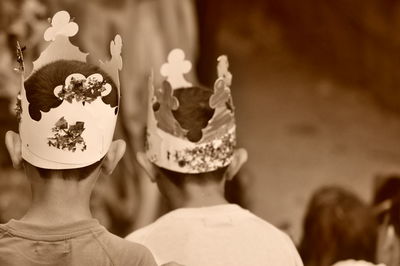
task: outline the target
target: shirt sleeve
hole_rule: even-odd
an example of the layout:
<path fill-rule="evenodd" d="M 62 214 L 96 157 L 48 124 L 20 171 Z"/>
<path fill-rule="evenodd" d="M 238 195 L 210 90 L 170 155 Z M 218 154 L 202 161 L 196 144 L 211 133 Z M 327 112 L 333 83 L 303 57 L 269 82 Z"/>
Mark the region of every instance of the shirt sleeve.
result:
<path fill-rule="evenodd" d="M 157 266 L 157 264 L 151 252 L 146 248 L 144 248 L 143 256 L 142 257 L 139 264 L 137 265 L 144 266 Z"/>
<path fill-rule="evenodd" d="M 289 251 L 293 260 L 294 264 L 292 265 L 297 266 L 303 266 L 303 263 L 299 254 L 294 244 L 290 238 L 290 237 L 285 234 L 286 241 L 290 250 Z"/>
<path fill-rule="evenodd" d="M 110 233 L 108 233 L 107 237 L 104 238 L 102 243 L 104 248 L 116 266 L 158 266 L 152 254 L 149 249 L 144 246 L 140 244 L 128 241 L 120 238 Z"/>

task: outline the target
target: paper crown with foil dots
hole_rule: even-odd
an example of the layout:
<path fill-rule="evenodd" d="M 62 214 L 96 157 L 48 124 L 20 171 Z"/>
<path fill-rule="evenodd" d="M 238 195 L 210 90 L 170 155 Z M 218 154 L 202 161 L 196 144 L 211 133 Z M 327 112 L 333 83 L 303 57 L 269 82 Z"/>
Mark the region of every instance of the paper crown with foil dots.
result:
<path fill-rule="evenodd" d="M 20 66 L 16 69 L 21 75 L 21 90 L 18 97 L 17 112 L 19 119 L 19 131 L 22 143 L 22 155 L 23 159 L 35 166 L 47 169 L 69 169 L 85 167 L 98 161 L 106 154 L 112 141 L 117 118 L 120 93 L 119 82 L 119 72 L 122 68 L 122 60 L 121 56 L 122 42 L 121 38 L 118 34 L 110 44 L 111 59 L 104 62 L 100 61 L 98 67 L 112 79 L 117 88 L 113 88 L 100 73 L 94 73 L 87 76 L 80 73 L 74 73 L 62 78 L 63 82 L 55 86 L 53 92 L 49 94 L 55 104 L 45 107 L 33 104 L 34 99 L 24 86 L 24 82 L 33 74 L 52 63 L 62 60 L 73 61 L 78 61 L 86 64 L 87 53 L 82 52 L 70 42 L 69 38 L 77 34 L 78 30 L 78 25 L 70 19 L 69 13 L 65 11 L 58 11 L 51 20 L 51 26 L 44 32 L 44 38 L 49 44 L 36 61 L 33 62 L 33 69 L 30 75 L 25 79 L 24 74 L 25 70 L 21 47 L 17 45 L 17 60 Z M 107 104 L 104 99 L 113 89 L 118 90 L 118 104 Z"/>
<path fill-rule="evenodd" d="M 162 65 L 160 71 L 165 78 L 160 88 L 154 89 L 152 75 L 149 81 L 149 94 L 148 117 L 146 143 L 145 148 L 148 159 L 157 166 L 180 173 L 201 173 L 213 171 L 226 166 L 231 163 L 236 143 L 236 128 L 233 103 L 230 88 L 232 76 L 228 69 L 228 60 L 226 56 L 221 56 L 217 59 L 218 63 L 217 68 L 218 77 L 214 84 L 213 94 L 209 97 L 209 106 L 215 111 L 205 128 L 201 130 L 201 139 L 197 141 L 188 140 L 187 131 L 175 118 L 173 112 L 179 108 L 179 101 L 174 95 L 174 90 L 193 87 L 193 85 L 184 78 L 184 74 L 188 73 L 192 66 L 190 61 L 185 60 L 184 52 L 179 49 L 173 49 L 168 56 L 168 62 Z"/>

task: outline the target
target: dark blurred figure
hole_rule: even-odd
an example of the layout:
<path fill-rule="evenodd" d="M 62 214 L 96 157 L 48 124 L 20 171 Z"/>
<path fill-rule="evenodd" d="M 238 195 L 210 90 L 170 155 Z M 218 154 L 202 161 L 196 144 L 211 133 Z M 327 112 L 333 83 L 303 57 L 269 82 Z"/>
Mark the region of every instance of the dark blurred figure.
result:
<path fill-rule="evenodd" d="M 400 265 L 400 175 L 388 175 L 386 176 L 378 176 L 376 183 L 376 188 L 374 198 L 374 204 L 377 215 L 379 226 L 378 234 L 377 257 L 377 262 L 384 263 L 388 266 L 396 266 Z"/>
<path fill-rule="evenodd" d="M 371 208 L 353 193 L 343 188 L 334 186 L 328 186 L 320 189 L 315 192 L 308 206 L 305 217 L 303 227 L 303 237 L 300 244 L 299 251 L 305 266 L 330 266 L 336 262 L 348 259 L 363 260 L 375 263 L 376 237 L 377 225 Z"/>

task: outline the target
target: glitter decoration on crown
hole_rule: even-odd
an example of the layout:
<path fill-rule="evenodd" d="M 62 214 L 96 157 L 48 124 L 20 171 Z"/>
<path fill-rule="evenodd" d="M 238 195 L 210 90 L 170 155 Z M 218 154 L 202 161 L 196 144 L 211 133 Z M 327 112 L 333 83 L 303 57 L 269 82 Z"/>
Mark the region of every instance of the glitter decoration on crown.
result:
<path fill-rule="evenodd" d="M 19 131 L 22 142 L 22 157 L 31 164 L 45 169 L 69 169 L 85 167 L 98 161 L 107 153 L 113 138 L 117 117 L 120 93 L 119 72 L 122 68 L 122 60 L 121 56 L 122 40 L 118 34 L 110 44 L 110 50 L 111 56 L 110 60 L 104 62 L 100 60 L 98 66 L 108 77 L 104 77 L 99 73 L 94 73 L 86 77 L 80 73 L 73 73 L 66 77 L 64 82 L 53 88 L 54 100 L 57 104 L 48 108 L 41 108 L 35 109 L 38 105 L 30 95 L 31 92 L 24 87 L 24 82 L 33 74 L 50 64 L 62 60 L 87 63 L 86 58 L 88 54 L 81 52 L 79 48 L 73 45 L 69 39 L 77 34 L 79 29 L 78 25 L 70 19 L 68 11 L 59 11 L 52 17 L 50 26 L 44 33 L 44 38 L 49 44 L 33 64 L 33 69 L 30 75 L 25 79 L 24 74 L 22 51 L 18 44 L 17 51 L 19 66 L 16 70 L 21 74 L 21 91 L 18 97 Z M 116 87 L 118 98 L 118 104 L 107 104 L 103 97 L 108 95 L 113 89 L 107 79 L 111 79 Z"/>
<path fill-rule="evenodd" d="M 201 129 L 200 139 L 188 139 L 188 130 L 182 127 L 172 113 L 179 108 L 179 101 L 174 95 L 174 90 L 192 87 L 193 85 L 185 79 L 184 75 L 190 71 L 192 66 L 190 61 L 185 60 L 184 52 L 179 49 L 173 49 L 168 56 L 168 62 L 162 65 L 160 71 L 165 78 L 160 88 L 154 89 L 152 74 L 149 80 L 149 95 L 147 133 L 145 149 L 148 159 L 158 166 L 172 171 L 184 173 L 200 173 L 213 171 L 219 168 L 229 165 L 232 159 L 236 142 L 236 128 L 233 103 L 230 88 L 232 76 L 228 69 L 229 65 L 227 56 L 223 55 L 218 58 L 217 72 L 218 77 L 214 84 L 214 89 L 209 101 L 209 106 L 214 109 L 214 113 L 205 128 Z"/>

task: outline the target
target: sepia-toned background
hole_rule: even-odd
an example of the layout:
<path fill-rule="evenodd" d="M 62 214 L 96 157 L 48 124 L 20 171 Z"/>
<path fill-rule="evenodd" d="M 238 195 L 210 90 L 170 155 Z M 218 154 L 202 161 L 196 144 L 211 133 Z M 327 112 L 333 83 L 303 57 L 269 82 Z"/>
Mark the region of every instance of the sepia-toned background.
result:
<path fill-rule="evenodd" d="M 12 70 L 16 65 L 15 46 L 17 40 L 26 47 L 25 60 L 28 67 L 45 46 L 42 35 L 52 14 L 60 9 L 68 10 L 81 27 L 73 42 L 96 59 L 107 58 L 109 42 L 116 33 L 122 34 L 124 66 L 121 76 L 123 97 L 121 114 L 116 135 L 128 141 L 128 154 L 112 177 L 103 177 L 97 185 L 92 200 L 93 214 L 113 232 L 122 236 L 133 230 L 151 222 L 166 210 L 156 188 L 148 181 L 135 162 L 135 152 L 142 149 L 144 128 L 146 119 L 146 81 L 151 69 L 158 70 L 171 48 L 182 48 L 196 67 L 191 77 L 208 86 L 215 80 L 215 63 L 218 55 L 225 54 L 229 56 L 233 81 L 232 89 L 236 109 L 239 144 L 249 151 L 249 161 L 228 190 L 228 197 L 286 231 L 298 242 L 301 236 L 302 221 L 307 204 L 313 192 L 321 186 L 334 184 L 346 187 L 366 201 L 371 201 L 376 176 L 400 172 L 400 2 L 391 0 L 374 1 L 314 0 L 293 1 L 285 0 L 214 1 L 210 0 L 88 0 L 84 1 L 68 0 L 59 1 L 41 0 L 1 0 L 0 5 L 0 101 L 1 137 L 9 129 L 17 130 L 17 125 L 13 113 L 15 97 L 19 90 L 17 77 Z M 27 181 L 21 171 L 13 170 L 2 140 L 0 146 L 0 222 L 20 217 L 29 205 L 30 197 Z"/>

